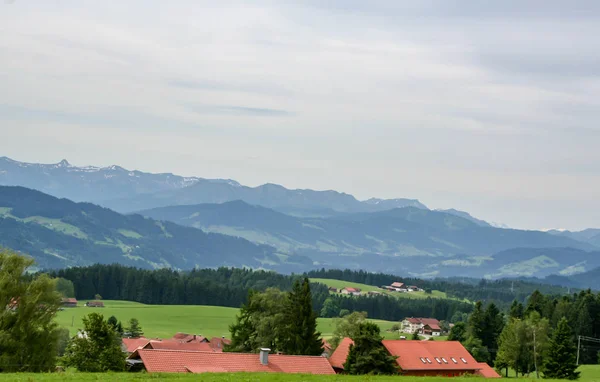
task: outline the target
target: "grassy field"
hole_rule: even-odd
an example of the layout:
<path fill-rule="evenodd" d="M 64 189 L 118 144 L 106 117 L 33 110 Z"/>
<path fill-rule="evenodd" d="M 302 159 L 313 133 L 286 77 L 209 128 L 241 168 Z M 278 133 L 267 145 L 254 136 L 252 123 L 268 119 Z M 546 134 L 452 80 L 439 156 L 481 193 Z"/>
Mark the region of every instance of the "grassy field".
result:
<path fill-rule="evenodd" d="M 448 298 L 445 292 L 434 290 L 431 294 L 427 294 L 424 292 L 417 292 L 403 293 L 384 290 L 379 288 L 380 287 L 365 284 L 349 282 L 341 280 L 316 278 L 310 278 L 311 282 L 321 283 L 326 285 L 329 287 L 334 287 L 338 289 L 346 287 L 360 288 L 364 292 L 375 291 L 399 298 L 405 298 L 424 299 L 428 297 L 441 298 Z"/>
<path fill-rule="evenodd" d="M 193 334 L 200 334 L 207 337 L 220 336 L 229 336 L 229 325 L 233 322 L 239 309 L 213 306 L 171 305 L 148 305 L 132 302 L 106 300 L 104 308 L 88 308 L 83 306 L 83 301 L 77 308 L 67 308 L 57 313 L 57 320 L 60 326 L 66 327 L 74 334 L 82 325 L 82 317 L 92 312 L 102 313 L 106 319 L 114 314 L 126 327 L 126 322 L 133 317 L 138 319 L 146 336 L 153 338 L 170 338 L 177 332 L 185 332 Z M 318 329 L 325 338 L 331 337 L 334 329 L 334 320 L 330 318 L 318 318 Z M 383 334 L 389 339 L 397 339 L 400 334 L 385 332 L 396 322 L 380 320 L 371 320 L 380 326 Z"/>
<path fill-rule="evenodd" d="M 472 377 L 460 378 L 434 377 L 404 377 L 382 376 L 352 376 L 338 375 L 324 376 L 277 374 L 204 374 L 200 376 L 196 374 L 138 374 L 116 373 L 94 374 L 66 372 L 68 373 L 40 374 L 0 374 L 0 381 L 32 382 L 43 381 L 138 381 L 146 380 L 169 381 L 202 381 L 211 382 L 215 381 L 248 382 L 260 381 L 275 382 L 291 381 L 324 382 L 342 382 L 346 381 L 353 382 L 365 381 L 384 382 L 392 381 L 413 382 L 467 382 L 481 379 Z M 582 366 L 580 369 L 582 373 L 579 382 L 600 382 L 600 366 Z M 520 381 L 539 381 L 534 378 L 519 378 Z M 547 379 L 548 382 L 557 381 Z"/>

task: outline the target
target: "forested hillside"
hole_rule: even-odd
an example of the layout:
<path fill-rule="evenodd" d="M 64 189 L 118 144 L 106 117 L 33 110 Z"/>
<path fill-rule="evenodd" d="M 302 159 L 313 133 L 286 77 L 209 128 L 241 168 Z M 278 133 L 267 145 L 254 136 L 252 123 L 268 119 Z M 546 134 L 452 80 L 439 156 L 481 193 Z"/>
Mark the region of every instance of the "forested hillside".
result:
<path fill-rule="evenodd" d="M 180 226 L 169 222 L 159 222 L 137 215 L 126 216 L 89 203 L 75 203 L 65 199 L 58 199 L 40 192 L 20 187 L 0 187 L 0 245 L 34 256 L 38 266 L 50 268 L 97 263 L 122 263 L 146 268 L 169 267 L 188 269 L 196 267 L 241 266 L 258 267 L 265 266 L 286 270 L 286 266 L 296 269 L 299 265 L 311 266 L 310 260 L 296 256 L 278 255 L 272 247 L 254 244 L 244 239 L 212 233 L 206 233 L 198 229 Z"/>

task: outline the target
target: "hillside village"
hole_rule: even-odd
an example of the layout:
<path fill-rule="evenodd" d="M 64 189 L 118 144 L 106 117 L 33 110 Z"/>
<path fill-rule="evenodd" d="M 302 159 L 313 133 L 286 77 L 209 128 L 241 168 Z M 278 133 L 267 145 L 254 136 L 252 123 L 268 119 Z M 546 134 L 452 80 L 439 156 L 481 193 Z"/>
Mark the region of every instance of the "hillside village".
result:
<path fill-rule="evenodd" d="M 382 291 L 403 293 L 424 292 L 424 289 L 417 286 L 411 285 L 407 285 L 401 282 L 394 282 L 390 285 L 384 285 L 378 288 L 382 290 Z M 373 296 L 383 294 L 379 291 L 362 291 L 361 288 L 355 287 L 346 286 L 342 288 L 337 288 L 332 286 L 328 288 L 331 293 L 339 293 L 343 295 L 359 296 L 364 295 L 369 295 Z"/>

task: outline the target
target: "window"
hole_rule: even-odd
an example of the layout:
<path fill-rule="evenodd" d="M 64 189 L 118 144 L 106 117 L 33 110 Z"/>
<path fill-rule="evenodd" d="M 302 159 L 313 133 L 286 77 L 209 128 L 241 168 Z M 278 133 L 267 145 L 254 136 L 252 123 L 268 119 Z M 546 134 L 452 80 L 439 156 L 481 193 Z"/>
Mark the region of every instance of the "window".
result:
<path fill-rule="evenodd" d="M 426 358 L 427 362 L 430 364 L 433 362 L 428 358 Z"/>
<path fill-rule="evenodd" d="M 467 363 L 466 359 L 461 357 L 462 362 L 466 364 L 467 364 Z"/>
<path fill-rule="evenodd" d="M 451 361 L 452 359 L 453 363 L 457 364 L 458 363 L 456 359 L 452 357 L 451 356 Z"/>
<path fill-rule="evenodd" d="M 443 357 L 441 358 L 444 363 L 447 364 L 448 364 L 448 361 L 444 358 Z"/>
<path fill-rule="evenodd" d="M 436 357 L 435 356 L 435 360 L 439 363 L 437 364 L 441 364 L 441 362 L 440 358 Z"/>
<path fill-rule="evenodd" d="M 420 359 L 425 365 L 427 363 L 425 359 L 422 357 L 420 357 Z"/>

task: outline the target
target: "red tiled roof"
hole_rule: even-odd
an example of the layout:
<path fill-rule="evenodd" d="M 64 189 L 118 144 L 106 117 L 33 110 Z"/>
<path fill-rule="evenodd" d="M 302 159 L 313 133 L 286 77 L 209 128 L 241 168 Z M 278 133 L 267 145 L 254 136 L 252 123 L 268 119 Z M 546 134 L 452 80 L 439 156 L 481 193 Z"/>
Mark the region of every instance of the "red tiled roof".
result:
<path fill-rule="evenodd" d="M 127 352 L 130 353 L 134 352 L 137 349 L 143 347 L 147 344 L 148 344 L 150 340 L 146 338 L 142 337 L 138 338 L 123 338 L 122 341 L 125 347 Z"/>
<path fill-rule="evenodd" d="M 425 324 L 425 326 L 432 330 L 439 331 L 441 331 L 441 327 L 439 325 L 435 324 Z"/>
<path fill-rule="evenodd" d="M 62 301 L 64 303 L 77 303 L 77 299 L 75 298 L 62 298 L 61 302 Z"/>
<path fill-rule="evenodd" d="M 325 339 L 320 339 L 322 340 L 322 344 L 324 351 L 331 351 L 332 347 L 330 343 Z"/>
<path fill-rule="evenodd" d="M 156 372 L 169 373 L 182 372 L 202 373 L 207 372 L 272 372 L 318 374 L 336 374 L 326 358 L 313 356 L 268 355 L 268 365 L 262 365 L 259 358 L 259 354 L 239 353 L 225 353 L 167 350 L 152 350 L 140 349 L 133 356 L 139 355 L 147 371 L 151 373 Z"/>
<path fill-rule="evenodd" d="M 478 375 L 487 378 L 501 378 L 501 376 L 491 367 L 486 363 L 478 363 L 478 365 L 482 368 L 475 372 L 475 375 Z"/>
<path fill-rule="evenodd" d="M 343 366 L 347 359 L 349 351 L 350 345 L 354 344 L 353 343 L 353 339 L 347 337 L 342 339 L 342 340 L 338 346 L 329 358 L 329 362 L 332 367 L 343 370 L 344 368 Z"/>
<path fill-rule="evenodd" d="M 439 327 L 440 321 L 434 318 L 418 318 L 423 325 L 435 325 Z"/>
<path fill-rule="evenodd" d="M 226 346 L 224 345 L 229 345 L 231 344 L 231 340 L 225 338 L 219 337 L 214 337 L 210 339 L 210 345 L 213 349 L 222 351 L 222 349 Z"/>
<path fill-rule="evenodd" d="M 360 290 L 359 288 L 347 287 L 344 288 L 344 289 L 349 292 L 353 293 L 354 292 L 359 292 Z"/>
<path fill-rule="evenodd" d="M 162 341 L 149 341 L 143 349 L 168 350 L 178 350 L 197 351 L 201 351 L 212 352 L 217 350 L 213 350 L 210 343 L 206 342 L 180 342 L 176 340 L 166 340 Z"/>
<path fill-rule="evenodd" d="M 179 332 L 173 336 L 171 340 L 175 340 L 181 342 L 203 342 L 208 341 L 204 336 L 198 335 Z"/>
<path fill-rule="evenodd" d="M 382 342 L 390 354 L 398 357 L 397 361 L 402 370 L 408 371 L 421 370 L 456 370 L 475 371 L 480 369 L 481 367 L 459 341 L 431 341 L 399 340 L 383 340 Z"/>
<path fill-rule="evenodd" d="M 409 323 L 413 324 L 417 324 L 421 323 L 421 320 L 419 318 L 415 318 L 411 317 L 406 319 Z"/>
<path fill-rule="evenodd" d="M 404 286 L 404 283 L 400 282 L 394 282 L 390 285 L 393 287 L 395 287 L 400 288 Z"/>

